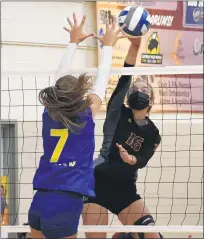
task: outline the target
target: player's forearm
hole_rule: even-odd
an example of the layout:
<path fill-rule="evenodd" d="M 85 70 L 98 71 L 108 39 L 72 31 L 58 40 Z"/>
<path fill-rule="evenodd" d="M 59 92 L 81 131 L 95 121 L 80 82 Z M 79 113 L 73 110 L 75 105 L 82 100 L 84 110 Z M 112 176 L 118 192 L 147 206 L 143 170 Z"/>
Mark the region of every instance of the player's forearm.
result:
<path fill-rule="evenodd" d="M 124 103 L 124 101 L 125 97 L 130 85 L 131 85 L 132 76 L 128 75 L 122 75 L 119 79 L 118 83 L 115 89 L 112 94 L 108 104 L 108 111 L 110 107 L 111 108 L 115 110 L 120 109 Z M 127 64 L 125 61 L 124 67 L 134 67 L 134 65 Z"/>
<path fill-rule="evenodd" d="M 147 164 L 151 157 L 137 156 L 137 160 L 134 166 L 136 170 L 137 169 L 141 169 L 144 168 Z"/>
<path fill-rule="evenodd" d="M 55 82 L 60 78 L 68 74 L 69 74 L 69 70 L 71 69 L 72 65 L 73 58 L 75 54 L 77 48 L 77 44 L 75 43 L 69 43 L 69 44 L 64 52 L 59 65 L 55 78 Z"/>
<path fill-rule="evenodd" d="M 131 45 L 128 52 L 125 62 L 130 65 L 135 65 L 136 63 L 137 56 L 139 51 L 139 46 L 132 44 Z"/>
<path fill-rule="evenodd" d="M 105 97 L 105 93 L 108 83 L 110 76 L 112 64 L 112 60 L 113 48 L 110 46 L 104 46 L 102 52 L 100 60 L 100 64 L 98 67 L 97 75 L 95 83 L 93 87 L 92 93 L 96 95 L 103 101 L 104 97 Z"/>
<path fill-rule="evenodd" d="M 137 160 L 135 165 L 136 169 L 141 169 L 145 167 L 154 154 L 154 150 L 150 148 L 149 148 L 144 151 L 146 152 L 143 152 L 141 156 L 137 156 Z"/>
<path fill-rule="evenodd" d="M 102 102 L 105 96 L 105 94 L 109 79 L 111 71 L 112 61 L 112 56 L 113 50 L 111 46 L 104 46 L 102 52 L 100 61 L 100 65 L 98 67 L 97 75 L 95 83 L 93 86 L 93 88 L 89 93 L 88 98 L 91 103 L 90 108 L 91 106 L 92 114 L 93 118 L 94 118 L 96 114 L 100 109 Z"/>
<path fill-rule="evenodd" d="M 123 105 L 125 97 L 131 83 L 132 77 L 133 76 L 123 75 L 122 75 L 119 80 L 117 85 L 109 101 L 108 106 L 108 111 L 111 106 L 114 110 L 121 108 L 120 107 Z M 124 67 L 134 67 L 136 63 L 137 55 L 139 50 L 139 46 L 132 44 L 131 43 L 124 65 Z"/>

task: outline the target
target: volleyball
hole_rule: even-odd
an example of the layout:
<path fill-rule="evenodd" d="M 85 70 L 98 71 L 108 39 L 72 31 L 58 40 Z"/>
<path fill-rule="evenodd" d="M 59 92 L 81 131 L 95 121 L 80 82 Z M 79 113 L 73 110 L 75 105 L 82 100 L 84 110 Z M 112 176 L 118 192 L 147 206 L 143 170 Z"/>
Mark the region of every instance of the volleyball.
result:
<path fill-rule="evenodd" d="M 124 33 L 130 37 L 137 37 L 145 35 L 148 31 L 150 27 L 151 23 L 151 19 L 150 15 L 148 11 L 142 7 L 138 6 L 128 6 L 122 10 L 118 18 L 118 22 L 119 26 L 123 26 L 121 25 L 126 24 L 126 26 L 123 30 Z"/>

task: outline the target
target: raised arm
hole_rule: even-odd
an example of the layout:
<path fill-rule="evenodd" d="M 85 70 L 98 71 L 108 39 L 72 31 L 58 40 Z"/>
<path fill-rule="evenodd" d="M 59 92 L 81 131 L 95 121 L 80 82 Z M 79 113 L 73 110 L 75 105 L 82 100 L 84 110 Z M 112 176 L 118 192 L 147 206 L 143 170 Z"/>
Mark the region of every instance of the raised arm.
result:
<path fill-rule="evenodd" d="M 68 46 L 64 52 L 58 68 L 56 74 L 55 78 L 55 82 L 60 78 L 64 76 L 69 74 L 69 70 L 71 69 L 72 65 L 73 58 L 75 54 L 77 47 L 78 44 L 86 39 L 91 36 L 93 36 L 93 34 L 87 34 L 83 32 L 83 28 L 86 18 L 86 16 L 84 16 L 80 24 L 78 24 L 78 21 L 75 13 L 73 13 L 73 22 L 69 19 L 71 18 L 67 18 L 67 20 L 70 26 L 70 28 L 64 27 L 64 28 L 70 35 L 70 42 Z"/>
<path fill-rule="evenodd" d="M 111 110 L 110 114 L 113 111 L 117 111 L 121 109 L 122 105 L 124 104 L 124 100 L 127 92 L 131 83 L 132 76 L 126 75 L 122 75 L 124 76 L 121 76 L 115 89 L 109 101 L 107 111 Z M 140 38 L 136 39 L 131 39 L 131 44 L 129 48 L 128 52 L 124 65 L 124 67 L 133 67 L 135 66 L 138 53 L 140 45 Z"/>
<path fill-rule="evenodd" d="M 109 26 L 107 22 L 106 27 L 106 32 L 104 36 L 100 37 L 95 37 L 97 38 L 102 42 L 104 47 L 103 46 L 100 62 L 98 69 L 96 80 L 92 91 L 88 97 L 91 102 L 91 107 L 93 116 L 93 118 L 98 111 L 99 111 L 103 100 L 105 96 L 105 92 L 107 87 L 109 78 L 110 76 L 112 61 L 113 46 L 119 38 L 119 34 L 124 27 L 120 28 L 116 31 L 116 17 L 113 22 L 112 26 Z"/>
<path fill-rule="evenodd" d="M 124 104 L 124 100 L 129 87 L 131 83 L 131 78 L 133 77 L 126 75 L 120 77 L 119 81 L 116 88 L 113 93 L 109 101 L 108 106 L 107 113 L 103 128 L 103 132 L 104 136 L 102 146 L 100 153 L 104 158 L 108 158 L 108 156 L 116 127 L 121 114 L 122 105 Z M 132 67 L 135 65 L 138 52 L 140 44 L 140 40 L 136 39 L 138 40 L 131 40 L 131 45 L 128 52 L 125 62 L 124 66 L 127 67 Z"/>
<path fill-rule="evenodd" d="M 70 42 L 63 55 L 58 68 L 57 71 L 55 78 L 55 82 L 60 78 L 68 74 L 70 69 L 71 69 L 72 65 L 73 58 L 75 54 L 77 48 L 77 44 L 76 43 L 72 43 Z"/>

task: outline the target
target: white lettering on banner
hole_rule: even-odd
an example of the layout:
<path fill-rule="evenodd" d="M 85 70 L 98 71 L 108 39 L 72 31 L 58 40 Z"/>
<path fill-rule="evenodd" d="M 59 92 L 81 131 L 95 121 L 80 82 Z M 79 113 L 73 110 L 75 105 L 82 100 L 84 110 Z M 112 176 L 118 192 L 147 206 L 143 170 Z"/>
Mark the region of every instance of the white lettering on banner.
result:
<path fill-rule="evenodd" d="M 171 16 L 157 15 L 152 15 L 151 18 L 151 23 L 152 25 L 161 26 L 171 27 L 173 23 L 174 17 L 175 16 Z"/>
<path fill-rule="evenodd" d="M 194 55 L 200 55 L 204 54 L 204 43 L 202 42 L 198 39 L 197 39 L 194 41 L 193 50 Z"/>
<path fill-rule="evenodd" d="M 191 7 L 203 7 L 203 3 L 204 3 L 203 1 L 188 1 L 188 6 Z"/>
<path fill-rule="evenodd" d="M 116 1 L 116 3 L 127 5 L 132 5 L 136 6 L 134 5 L 141 6 L 148 6 L 151 5 L 149 6 L 155 5 L 155 2 L 153 1 L 144 1 L 146 2 L 140 1 L 128 1 L 125 0 L 121 1 Z"/>

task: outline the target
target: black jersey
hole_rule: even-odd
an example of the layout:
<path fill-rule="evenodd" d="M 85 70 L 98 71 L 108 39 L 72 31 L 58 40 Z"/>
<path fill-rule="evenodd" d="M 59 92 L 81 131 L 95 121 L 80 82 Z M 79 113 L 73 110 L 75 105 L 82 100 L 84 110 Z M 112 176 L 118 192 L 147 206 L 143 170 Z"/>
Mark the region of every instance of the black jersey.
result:
<path fill-rule="evenodd" d="M 129 87 L 131 83 L 131 76 L 121 76 L 121 77 L 115 90 L 112 95 L 108 105 L 107 113 L 103 129 L 104 137 L 102 147 L 100 152 L 101 156 L 107 160 L 108 164 L 109 172 L 113 175 L 128 179 L 136 179 L 137 175 L 137 169 L 145 167 L 149 160 L 153 155 L 157 146 L 159 145 L 161 138 L 159 134 L 159 131 L 152 121 L 147 117 L 146 118 L 147 124 L 140 126 L 137 125 L 134 119 L 132 110 L 124 105 L 124 100 Z M 121 144 L 128 152 L 130 154 L 136 157 L 137 161 L 136 165 L 130 165 L 126 163 L 121 159 L 119 151 L 115 143 Z M 125 63 L 124 67 L 129 67 L 133 66 Z"/>

